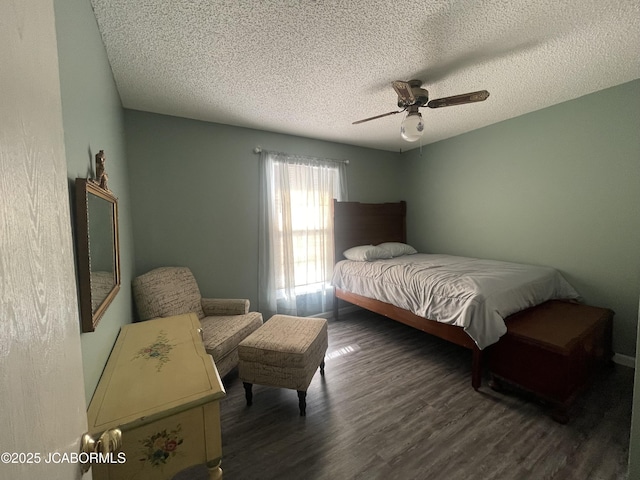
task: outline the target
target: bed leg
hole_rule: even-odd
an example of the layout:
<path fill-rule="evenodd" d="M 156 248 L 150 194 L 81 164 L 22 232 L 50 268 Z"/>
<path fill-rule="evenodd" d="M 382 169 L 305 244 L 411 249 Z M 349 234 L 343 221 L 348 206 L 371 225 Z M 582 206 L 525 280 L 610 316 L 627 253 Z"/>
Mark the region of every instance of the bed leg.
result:
<path fill-rule="evenodd" d="M 480 388 L 482 379 L 482 351 L 475 345 L 472 351 L 472 386 L 476 391 Z"/>
<path fill-rule="evenodd" d="M 334 293 L 333 304 L 333 317 L 337 322 L 339 315 L 338 298 Z"/>

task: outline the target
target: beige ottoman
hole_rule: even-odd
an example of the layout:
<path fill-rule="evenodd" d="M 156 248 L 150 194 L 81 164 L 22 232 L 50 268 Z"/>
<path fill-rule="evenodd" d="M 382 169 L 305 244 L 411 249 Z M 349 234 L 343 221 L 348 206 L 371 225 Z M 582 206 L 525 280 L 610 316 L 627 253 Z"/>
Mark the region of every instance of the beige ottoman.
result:
<path fill-rule="evenodd" d="M 247 405 L 252 405 L 252 384 L 256 384 L 297 390 L 299 400 L 300 416 L 306 416 L 306 391 L 319 365 L 321 375 L 324 375 L 324 356 L 328 345 L 327 328 L 327 320 L 320 318 L 299 317 L 282 315 L 274 315 L 259 328 L 243 340 L 238 346 L 239 364 L 239 377 L 244 383 Z"/>

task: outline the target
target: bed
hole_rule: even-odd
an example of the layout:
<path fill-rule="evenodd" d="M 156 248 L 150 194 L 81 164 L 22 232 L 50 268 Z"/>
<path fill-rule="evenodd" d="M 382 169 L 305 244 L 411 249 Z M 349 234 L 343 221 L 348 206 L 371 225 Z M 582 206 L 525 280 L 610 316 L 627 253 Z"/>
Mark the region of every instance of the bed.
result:
<path fill-rule="evenodd" d="M 335 264 L 332 282 L 335 290 L 334 315 L 338 319 L 339 299 L 382 315 L 471 350 L 472 354 L 472 387 L 477 390 L 481 385 L 483 352 L 506 332 L 505 317 L 552 299 L 577 300 L 579 295 L 554 268 L 444 255 L 437 255 L 417 253 L 372 261 L 346 260 L 343 253 L 354 247 L 393 242 L 406 244 L 406 202 L 373 204 L 334 201 L 333 208 Z"/>

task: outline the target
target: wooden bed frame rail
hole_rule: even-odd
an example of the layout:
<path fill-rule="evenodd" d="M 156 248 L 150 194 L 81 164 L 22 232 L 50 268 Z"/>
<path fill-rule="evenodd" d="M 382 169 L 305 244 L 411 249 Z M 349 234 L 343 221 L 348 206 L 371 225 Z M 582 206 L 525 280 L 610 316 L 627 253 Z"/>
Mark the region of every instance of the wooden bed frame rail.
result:
<path fill-rule="evenodd" d="M 376 245 L 383 242 L 406 242 L 406 202 L 373 204 L 354 202 L 339 202 L 335 199 L 333 205 L 335 262 L 345 259 L 342 252 L 354 246 L 371 244 Z M 335 288 L 334 317 L 337 321 L 339 309 L 338 299 L 340 299 L 456 344 L 472 350 L 472 387 L 477 390 L 481 385 L 483 361 L 482 351 L 461 327 L 442 323 L 415 315 L 411 312 L 387 303 Z"/>

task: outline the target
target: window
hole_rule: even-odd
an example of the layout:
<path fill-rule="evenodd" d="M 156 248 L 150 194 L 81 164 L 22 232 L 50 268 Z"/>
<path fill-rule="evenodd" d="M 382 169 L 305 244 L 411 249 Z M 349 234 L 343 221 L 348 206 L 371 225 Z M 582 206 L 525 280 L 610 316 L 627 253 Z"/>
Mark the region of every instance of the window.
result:
<path fill-rule="evenodd" d="M 263 203 L 260 234 L 260 311 L 264 312 L 304 315 L 326 311 L 333 296 L 329 283 L 333 265 L 333 234 L 331 213 L 333 199 L 346 200 L 346 163 L 342 162 L 268 152 L 263 152 L 261 158 L 261 198 Z"/>

